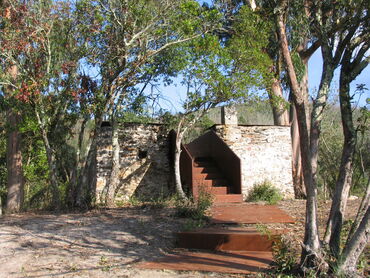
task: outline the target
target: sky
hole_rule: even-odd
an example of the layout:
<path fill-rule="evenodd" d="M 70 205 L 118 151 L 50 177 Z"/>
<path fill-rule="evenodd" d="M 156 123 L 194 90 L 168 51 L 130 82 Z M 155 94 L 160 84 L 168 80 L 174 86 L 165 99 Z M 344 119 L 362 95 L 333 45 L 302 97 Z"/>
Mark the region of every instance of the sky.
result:
<path fill-rule="evenodd" d="M 185 97 L 185 88 L 180 85 L 181 79 L 179 78 L 175 80 L 173 85 L 167 87 L 161 86 L 160 89 L 164 91 L 163 98 L 160 102 L 161 107 L 172 112 L 177 112 L 181 111 L 181 105 L 182 101 Z M 321 77 L 322 69 L 322 58 L 320 49 L 318 49 L 309 60 L 309 70 L 308 74 L 309 78 L 309 90 L 311 94 L 315 95 L 319 86 Z M 364 84 L 369 90 L 364 93 L 362 96 L 356 95 L 354 99 L 357 106 L 366 106 L 366 98 L 370 98 L 370 66 L 368 66 L 358 77 L 351 85 L 351 93 L 354 94 L 357 84 Z M 331 88 L 333 91 L 332 95 L 336 100 L 335 95 L 337 95 L 339 84 L 339 67 L 335 72 L 335 74 Z M 206 1 L 198 0 L 201 3 L 206 2 L 210 4 L 210 0 Z M 369 104 L 367 107 L 369 108 Z"/>
<path fill-rule="evenodd" d="M 161 85 L 158 89 L 163 91 L 163 98 L 160 102 L 160 105 L 163 109 L 168 110 L 174 113 L 181 112 L 181 105 L 186 95 L 186 88 L 181 85 L 181 78 L 177 78 L 172 85 L 166 87 Z M 314 97 L 319 87 L 322 71 L 322 58 L 321 53 L 319 48 L 313 55 L 309 61 L 309 70 L 308 74 L 309 80 L 309 90 Z M 362 95 L 356 95 L 354 98 L 354 102 L 357 107 L 362 107 L 366 105 L 366 98 L 370 98 L 370 66 L 369 66 L 363 70 L 356 80 L 351 83 L 351 93 L 354 93 L 358 84 L 364 84 L 369 90 Z M 331 95 L 331 100 L 336 100 L 338 104 L 339 71 L 339 67 L 335 72 L 335 74 L 331 87 L 332 92 Z M 366 106 L 370 109 L 369 105 Z"/>

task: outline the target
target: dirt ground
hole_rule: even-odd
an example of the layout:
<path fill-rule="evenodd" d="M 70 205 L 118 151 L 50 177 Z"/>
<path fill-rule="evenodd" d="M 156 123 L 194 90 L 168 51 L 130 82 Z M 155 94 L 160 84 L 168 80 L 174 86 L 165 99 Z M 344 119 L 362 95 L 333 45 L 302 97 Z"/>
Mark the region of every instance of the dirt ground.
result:
<path fill-rule="evenodd" d="M 170 208 L 153 208 L 149 207 L 139 208 L 128 207 L 119 209 L 97 210 L 84 213 L 51 214 L 39 213 L 27 213 L 0 217 L 0 277 L 144 277 L 152 278 L 159 277 L 191 277 L 195 278 L 208 277 L 243 277 L 239 275 L 229 275 L 214 273 L 161 271 L 136 269 L 134 266 L 136 262 L 154 259 L 171 251 L 174 241 L 173 232 L 181 230 L 186 220 L 174 217 L 174 210 Z M 286 228 L 290 229 L 292 237 L 299 239 L 303 234 L 304 213 L 305 203 L 299 200 L 281 202 L 279 206 L 297 220 L 297 224 L 287 224 Z M 325 225 L 330 203 L 321 203 L 319 206 L 320 224 Z M 349 201 L 348 216 L 353 217 L 361 200 Z"/>

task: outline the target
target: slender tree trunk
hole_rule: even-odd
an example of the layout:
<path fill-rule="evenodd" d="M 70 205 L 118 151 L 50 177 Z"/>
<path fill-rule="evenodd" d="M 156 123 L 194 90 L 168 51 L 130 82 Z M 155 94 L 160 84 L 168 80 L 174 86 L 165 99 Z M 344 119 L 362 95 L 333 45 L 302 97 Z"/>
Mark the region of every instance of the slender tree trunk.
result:
<path fill-rule="evenodd" d="M 280 48 L 281 48 L 293 94 L 293 98 L 297 113 L 298 124 L 300 137 L 300 144 L 302 165 L 303 167 L 304 181 L 306 188 L 307 197 L 306 206 L 306 215 L 305 228 L 304 247 L 302 253 L 302 265 L 310 267 L 317 265 L 317 259 L 320 252 L 320 244 L 318 228 L 317 211 L 317 191 L 312 174 L 311 154 L 309 142 L 310 142 L 307 121 L 307 113 L 308 109 L 306 105 L 305 97 L 300 88 L 295 71 L 290 52 L 286 35 L 283 15 L 281 13 L 277 18 L 277 22 Z M 287 4 L 284 0 L 283 6 Z"/>
<path fill-rule="evenodd" d="M 112 160 L 112 169 L 109 180 L 106 186 L 107 186 L 106 194 L 105 199 L 105 203 L 108 207 L 112 207 L 115 205 L 114 200 L 117 187 L 118 189 L 119 183 L 119 176 L 121 167 L 120 166 L 120 148 L 118 134 L 118 129 L 117 124 L 113 118 L 112 125 L 112 149 L 113 153 Z"/>
<path fill-rule="evenodd" d="M 75 202 L 79 185 L 78 180 L 79 174 L 83 166 L 84 161 L 82 158 L 82 152 L 84 136 L 87 122 L 88 122 L 88 117 L 84 117 L 83 122 L 82 120 L 78 138 L 77 148 L 75 158 L 75 167 L 73 170 L 70 182 L 68 197 L 70 205 L 73 206 Z"/>
<path fill-rule="evenodd" d="M 24 198 L 24 181 L 22 160 L 21 143 L 21 135 L 18 130 L 17 127 L 21 119 L 19 114 L 15 111 L 10 108 L 7 112 L 7 122 L 10 128 L 7 137 L 7 196 L 6 211 L 9 213 L 18 212 L 22 209 Z M 13 64 L 7 70 L 12 80 L 16 81 L 18 77 L 18 67 Z M 10 92 L 14 89 L 10 86 L 6 89 Z M 6 16 L 11 13 L 6 12 Z M 9 8 L 6 9 L 9 11 Z"/>
<path fill-rule="evenodd" d="M 186 196 L 183 190 L 182 186 L 180 170 L 180 166 L 181 146 L 182 140 L 184 133 L 185 132 L 181 132 L 182 120 L 180 120 L 179 127 L 178 125 L 176 136 L 176 145 L 174 157 L 174 165 L 175 181 L 176 191 L 180 198 L 182 199 L 186 199 Z"/>
<path fill-rule="evenodd" d="M 338 178 L 336 184 L 330 213 L 327 225 L 326 235 L 324 239 L 325 243 L 329 243 L 330 249 L 334 256 L 338 257 L 340 250 L 340 238 L 349 191 L 352 183 L 353 163 L 356 146 L 356 131 L 353 123 L 352 114 L 351 99 L 349 91 L 350 90 L 346 72 L 341 72 L 340 81 L 340 103 L 344 141 Z"/>
<path fill-rule="evenodd" d="M 317 168 L 319 145 L 319 141 L 321 130 L 321 124 L 327 100 L 330 87 L 334 74 L 334 66 L 330 63 L 331 57 L 331 52 L 326 45 L 323 45 L 322 48 L 323 59 L 324 61 L 322 77 L 320 83 L 319 90 L 316 98 L 314 101 L 311 122 L 310 143 L 311 163 L 313 183 L 315 188 L 317 184 Z"/>
<path fill-rule="evenodd" d="M 352 225 L 349 233 L 348 236 L 346 246 L 352 237 L 358 228 L 360 224 L 360 222 L 364 216 L 368 207 L 369 207 L 370 203 L 370 177 L 368 180 L 367 188 L 364 196 L 363 197 L 361 204 L 359 208 L 355 219 Z"/>
<path fill-rule="evenodd" d="M 37 119 L 39 127 L 40 128 L 43 141 L 46 152 L 49 169 L 49 176 L 52 195 L 52 204 L 51 204 L 54 209 L 59 210 L 61 207 L 61 202 L 60 198 L 59 185 L 57 171 L 57 165 L 55 156 L 54 151 L 51 146 L 43 120 L 40 116 L 39 112 L 36 109 L 35 112 Z"/>
<path fill-rule="evenodd" d="M 278 126 L 285 126 L 289 125 L 289 117 L 288 112 L 285 106 L 284 99 L 282 91 L 281 84 L 280 80 L 274 78 L 271 88 L 269 96 L 272 108 L 274 120 L 274 124 Z"/>
<path fill-rule="evenodd" d="M 306 192 L 304 182 L 303 172 L 301 160 L 300 143 L 299 129 L 297 117 L 297 114 L 294 103 L 291 106 L 291 128 L 292 150 L 292 168 L 293 182 L 295 197 L 300 199 L 306 197 Z"/>
<path fill-rule="evenodd" d="M 20 120 L 20 116 L 15 111 L 9 110 L 7 114 L 7 121 L 10 127 L 8 134 L 7 147 L 7 184 L 8 190 L 7 194 L 6 213 L 13 213 L 18 212 L 22 209 L 24 197 L 24 181 L 22 163 L 21 140 L 21 135 L 17 129 L 17 126 Z"/>
<path fill-rule="evenodd" d="M 364 249 L 368 244 L 370 240 L 370 208 L 368 205 L 366 212 L 359 225 L 358 228 L 344 249 L 341 256 L 342 260 L 339 261 L 338 272 L 345 275 L 345 277 L 361 277 L 357 272 L 357 268 L 356 268 L 358 260 Z"/>
<path fill-rule="evenodd" d="M 93 201 L 93 194 L 95 197 L 95 192 L 92 192 L 94 188 L 90 181 L 89 175 L 93 166 L 94 166 L 97 146 L 97 141 L 100 130 L 102 119 L 95 119 L 95 127 L 91 139 L 91 141 L 88 145 L 87 150 L 87 154 L 85 158 L 83 163 L 81 163 L 81 168 L 80 175 L 78 179 L 78 185 L 76 189 L 75 205 L 82 208 L 84 207 L 88 207 L 91 205 L 90 202 Z"/>

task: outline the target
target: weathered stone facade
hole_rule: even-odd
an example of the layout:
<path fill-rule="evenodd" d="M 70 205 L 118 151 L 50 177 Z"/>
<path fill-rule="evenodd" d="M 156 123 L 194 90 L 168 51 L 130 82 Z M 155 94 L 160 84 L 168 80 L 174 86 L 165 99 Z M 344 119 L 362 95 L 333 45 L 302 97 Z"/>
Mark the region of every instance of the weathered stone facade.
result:
<path fill-rule="evenodd" d="M 231 107 L 222 109 L 220 125 L 212 126 L 216 133 L 240 159 L 241 167 L 241 179 L 242 193 L 245 200 L 253 186 L 266 180 L 281 190 L 285 198 L 294 198 L 294 192 L 292 178 L 292 155 L 290 127 L 286 126 L 260 125 L 238 125 L 238 120 L 235 108 Z M 174 181 L 172 167 L 172 162 L 170 157 L 171 145 L 166 126 L 159 124 L 144 124 L 126 123 L 119 126 L 120 164 L 120 171 L 119 175 L 120 185 L 116 192 L 117 200 L 126 200 L 135 194 L 145 199 L 149 199 L 165 195 L 174 190 Z M 113 155 L 112 142 L 112 127 L 105 125 L 100 133 L 97 154 L 97 183 L 96 190 L 97 202 L 101 202 L 100 197 L 110 182 Z M 222 160 L 219 164 L 222 170 Z"/>
<path fill-rule="evenodd" d="M 165 126 L 158 124 L 144 124 L 126 123 L 119 126 L 120 164 L 120 184 L 116 196 L 116 200 L 126 200 L 135 194 L 139 194 L 141 198 L 148 199 L 157 197 L 163 194 L 167 194 L 172 187 L 172 178 L 169 155 L 169 143 L 168 134 Z M 97 202 L 100 202 L 101 193 L 103 192 L 109 182 L 110 176 L 112 169 L 112 157 L 113 153 L 112 146 L 112 127 L 103 125 L 99 138 L 97 153 L 97 183 L 96 190 Z"/>
<path fill-rule="evenodd" d="M 225 142 L 241 160 L 242 184 L 242 193 L 246 199 L 249 191 L 254 184 L 262 182 L 265 180 L 269 181 L 283 192 L 285 198 L 294 198 L 294 193 L 292 179 L 292 151 L 291 144 L 290 127 L 286 126 L 243 126 L 235 125 L 215 125 L 214 129 L 217 135 L 222 138 Z"/>

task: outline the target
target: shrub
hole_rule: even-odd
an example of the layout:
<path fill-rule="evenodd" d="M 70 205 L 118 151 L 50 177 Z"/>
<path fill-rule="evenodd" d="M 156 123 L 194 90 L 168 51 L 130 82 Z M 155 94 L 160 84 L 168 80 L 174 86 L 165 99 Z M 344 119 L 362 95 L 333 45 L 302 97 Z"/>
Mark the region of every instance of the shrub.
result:
<path fill-rule="evenodd" d="M 276 240 L 274 243 L 273 248 L 273 255 L 275 264 L 274 267 L 274 272 L 278 274 L 292 274 L 293 271 L 297 264 L 296 259 L 299 255 L 295 253 L 292 244 L 291 240 L 288 237 L 282 236 L 280 240 Z"/>
<path fill-rule="evenodd" d="M 181 217 L 186 217 L 195 220 L 207 219 L 206 212 L 213 202 L 213 195 L 208 192 L 204 190 L 200 190 L 198 198 L 196 199 L 190 198 L 192 199 L 185 200 L 178 198 L 175 203 L 176 207 L 176 216 Z"/>
<path fill-rule="evenodd" d="M 271 182 L 266 180 L 264 182 L 256 184 L 253 187 L 249 192 L 248 201 L 254 201 L 252 202 L 259 201 L 265 201 L 270 204 L 275 204 L 279 201 L 282 200 L 282 195 L 280 191 L 280 190 L 273 186 Z"/>

